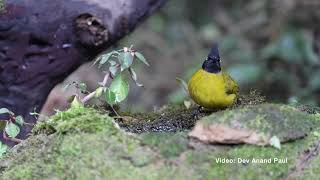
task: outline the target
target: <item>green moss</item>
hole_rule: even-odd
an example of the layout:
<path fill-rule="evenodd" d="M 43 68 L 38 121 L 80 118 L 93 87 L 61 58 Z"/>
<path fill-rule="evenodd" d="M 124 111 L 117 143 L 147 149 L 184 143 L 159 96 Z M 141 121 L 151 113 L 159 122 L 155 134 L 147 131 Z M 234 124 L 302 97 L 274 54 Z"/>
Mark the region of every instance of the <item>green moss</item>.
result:
<path fill-rule="evenodd" d="M 97 110 L 90 108 L 78 107 L 80 108 L 71 108 L 65 111 L 61 111 L 56 113 L 53 117 L 46 121 L 42 121 L 36 124 L 35 128 L 33 129 L 33 133 L 45 132 L 49 133 L 57 132 L 61 133 L 79 131 L 88 132 L 93 133 L 101 131 L 111 127 L 112 122 L 112 118 L 107 115 L 101 114 Z M 115 131 L 114 127 L 113 129 L 109 129 L 109 131 Z"/>
<path fill-rule="evenodd" d="M 229 164 L 228 165 L 214 162 L 212 165 L 212 170 L 208 176 L 213 177 L 219 177 L 223 179 L 237 178 L 238 179 L 255 179 L 258 177 L 262 179 L 268 178 L 279 178 L 284 176 L 287 174 L 294 164 L 299 152 L 302 149 L 307 148 L 306 141 L 299 140 L 293 143 L 287 144 L 283 144 L 281 152 L 275 149 L 270 147 L 260 148 L 256 148 L 252 146 L 248 145 L 244 145 L 240 147 L 231 150 L 227 153 L 223 153 L 219 156 L 222 158 L 234 159 L 237 163 Z M 253 160 L 256 159 L 270 159 L 270 162 L 266 161 L 266 163 L 254 163 Z M 274 158 L 283 159 L 287 159 L 287 163 L 277 163 L 273 161 Z M 243 160 L 244 159 L 248 159 L 251 163 L 238 163 L 239 160 Z"/>
<path fill-rule="evenodd" d="M 320 123 L 318 115 L 313 115 L 302 112 L 293 107 L 285 105 L 275 104 L 261 104 L 259 105 L 251 106 L 247 106 L 242 108 L 234 109 L 230 109 L 223 111 L 215 113 L 209 116 L 203 118 L 201 121 L 206 124 L 219 123 L 226 124 L 232 128 L 243 129 L 248 129 L 256 131 L 258 133 L 268 137 L 275 136 L 279 137 L 281 141 L 287 141 L 303 137 L 311 131 L 315 127 L 319 127 Z"/>
<path fill-rule="evenodd" d="M 320 157 L 318 154 L 311 162 L 298 177 L 295 178 L 298 179 L 310 179 L 314 180 L 319 179 L 320 169 Z"/>
<path fill-rule="evenodd" d="M 188 145 L 187 134 L 186 132 L 179 132 L 177 133 L 145 133 L 140 136 L 142 140 L 142 143 L 146 144 L 159 150 L 162 155 L 167 158 L 171 157 L 175 157 L 179 155 L 187 149 L 188 149 Z"/>
<path fill-rule="evenodd" d="M 129 135 L 122 131 L 115 128 L 111 118 L 105 114 L 90 108 L 82 109 L 73 109 L 59 113 L 49 121 L 42 122 L 37 127 L 37 134 L 12 149 L 0 162 L 0 179 L 8 180 L 23 179 L 120 179 L 130 179 L 134 178 L 143 179 L 254 179 L 277 179 L 285 177 L 291 170 L 300 153 L 309 148 L 317 140 L 314 129 L 306 138 L 282 144 L 282 149 L 278 150 L 274 148 L 249 145 L 233 145 L 235 146 L 195 144 L 187 139 L 187 132 L 171 133 L 146 133 L 139 135 Z M 246 117 L 242 114 L 249 113 L 248 117 L 253 117 L 257 124 L 249 124 L 252 122 L 243 121 L 246 125 L 257 128 L 259 126 L 268 128 L 270 126 L 263 123 L 270 118 L 267 112 L 280 119 L 292 118 L 293 115 L 279 115 L 285 113 L 292 113 L 303 121 L 319 121 L 319 115 L 311 115 L 298 111 L 294 108 L 280 105 L 267 104 L 254 107 L 239 108 L 234 110 L 227 110 L 215 113 L 224 122 L 237 117 Z M 236 159 L 269 158 L 288 158 L 288 163 L 283 164 L 273 163 L 267 164 L 239 163 L 225 164 L 216 162 L 220 158 Z M 313 160 L 305 176 L 314 175 L 319 172 L 318 164 L 319 156 Z M 48 128 L 54 130 L 49 133 L 40 133 Z M 253 111 L 259 114 L 254 116 Z M 315 122 L 315 128 L 319 127 Z M 88 127 L 89 123 L 93 127 Z"/>
<path fill-rule="evenodd" d="M 37 132 L 41 132 L 41 128 L 50 126 L 57 132 L 51 135 L 40 134 L 32 137 L 23 143 L 15 147 L 16 151 L 12 150 L 7 155 L 1 162 L 1 179 L 42 179 L 46 178 L 53 179 L 89 179 L 93 177 L 106 177 L 114 179 L 121 178 L 129 179 L 130 177 L 143 176 L 147 168 L 149 179 L 157 175 L 158 163 L 148 166 L 153 163 L 158 156 L 158 154 L 154 152 L 148 147 L 141 146 L 139 140 L 134 137 L 128 136 L 114 127 L 110 117 L 87 107 L 82 109 L 71 109 L 65 112 L 59 113 L 47 122 L 43 122 L 37 127 Z M 26 144 L 33 145 L 25 149 Z M 47 139 L 50 139 L 50 143 L 48 143 Z M 31 142 L 35 143 L 29 144 Z"/>

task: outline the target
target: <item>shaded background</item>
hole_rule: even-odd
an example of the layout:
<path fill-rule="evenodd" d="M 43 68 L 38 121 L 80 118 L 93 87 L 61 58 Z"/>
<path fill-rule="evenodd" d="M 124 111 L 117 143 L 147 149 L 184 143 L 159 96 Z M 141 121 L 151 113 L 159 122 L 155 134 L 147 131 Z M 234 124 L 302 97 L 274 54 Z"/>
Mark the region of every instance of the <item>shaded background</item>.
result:
<path fill-rule="evenodd" d="M 252 89 L 256 89 L 266 96 L 268 101 L 290 103 L 299 103 L 319 105 L 320 101 L 320 62 L 319 58 L 320 40 L 320 2 L 315 0 L 304 1 L 294 0 L 261 0 L 257 1 L 231 0 L 204 0 L 200 1 L 184 0 L 170 0 L 161 10 L 149 19 L 133 33 L 118 44 L 116 49 L 133 44 L 135 48 L 143 53 L 151 65 L 151 68 L 141 65 L 136 66 L 139 81 L 144 84 L 145 88 L 137 88 L 132 82 L 128 100 L 123 103 L 124 109 L 136 111 L 145 111 L 160 107 L 167 103 L 182 103 L 186 96 L 175 80 L 176 76 L 188 80 L 194 71 L 201 67 L 202 62 L 206 57 L 213 42 L 218 42 L 220 46 L 222 65 L 240 85 L 241 92 L 245 93 Z M 76 81 L 88 83 L 89 88 L 94 89 L 96 81 L 101 81 L 101 76 L 96 69 L 91 67 L 89 63 L 81 68 L 65 81 L 68 82 Z M 67 106 L 65 99 L 68 94 L 72 94 L 72 90 L 67 93 L 62 93 L 60 85 L 54 89 L 44 109 L 45 114 L 50 114 L 54 108 L 61 109 Z"/>

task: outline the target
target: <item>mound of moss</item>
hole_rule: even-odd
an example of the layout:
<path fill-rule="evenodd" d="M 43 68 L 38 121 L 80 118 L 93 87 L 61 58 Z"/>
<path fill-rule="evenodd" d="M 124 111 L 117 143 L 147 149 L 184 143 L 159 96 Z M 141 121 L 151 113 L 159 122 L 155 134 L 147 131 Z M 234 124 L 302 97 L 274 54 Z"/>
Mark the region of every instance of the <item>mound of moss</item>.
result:
<path fill-rule="evenodd" d="M 239 133 L 241 130 L 245 132 L 251 131 L 258 135 L 267 139 L 277 135 L 281 142 L 285 142 L 301 138 L 305 136 L 316 127 L 319 127 L 320 125 L 319 117 L 312 115 L 307 114 L 296 108 L 291 106 L 278 104 L 261 104 L 259 105 L 251 106 L 247 106 L 242 108 L 232 109 L 219 112 L 213 114 L 205 117 L 197 123 L 197 126 L 204 126 L 205 129 L 210 126 L 217 125 L 222 125 L 225 127 L 230 128 L 230 130 L 238 130 L 238 132 L 229 132 L 232 133 Z M 223 131 L 224 134 L 229 133 L 223 129 Z M 220 130 L 217 127 L 216 130 Z"/>
<path fill-rule="evenodd" d="M 89 108 L 78 107 L 57 114 L 47 121 L 40 122 L 34 130 L 35 134 L 22 143 L 16 146 L 0 160 L 0 179 L 8 180 L 21 179 L 122 179 L 254 179 L 258 178 L 265 179 L 284 178 L 292 172 L 302 152 L 314 145 L 318 138 L 316 128 L 312 130 L 308 128 L 296 127 L 302 131 L 306 130 L 307 137 L 283 144 L 281 151 L 271 147 L 263 147 L 251 145 L 210 145 L 194 142 L 188 139 L 188 130 L 177 132 L 148 132 L 138 135 L 129 134 L 116 127 L 112 119 L 105 113 Z M 319 114 L 313 115 L 298 111 L 294 108 L 278 105 L 258 105 L 256 113 L 288 112 L 283 117 L 288 120 L 284 123 L 290 126 L 290 118 L 299 118 L 303 127 L 305 120 L 319 121 Z M 221 121 L 226 117 L 241 112 L 251 112 L 245 107 L 213 113 L 220 115 L 213 119 Z M 311 161 L 310 164 L 308 177 L 315 175 L 318 170 L 315 162 Z M 272 159 L 271 163 L 253 163 L 252 159 Z M 270 125 L 259 121 L 259 123 L 251 127 L 264 129 Z M 286 160 L 286 163 L 273 162 L 274 158 Z M 318 161 L 319 156 L 315 156 L 314 161 Z M 280 115 L 274 115 L 273 117 L 277 119 Z M 290 116 L 291 111 L 296 115 Z M 251 162 L 244 162 L 245 158 Z M 296 121 L 293 126 L 298 126 Z M 315 122 L 313 126 L 319 126 Z"/>

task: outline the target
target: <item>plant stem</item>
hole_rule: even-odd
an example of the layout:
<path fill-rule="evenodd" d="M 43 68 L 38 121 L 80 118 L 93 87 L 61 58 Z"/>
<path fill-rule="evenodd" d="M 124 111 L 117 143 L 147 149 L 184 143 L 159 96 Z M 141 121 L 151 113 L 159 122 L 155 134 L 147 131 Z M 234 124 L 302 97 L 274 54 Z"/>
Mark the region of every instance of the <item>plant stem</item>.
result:
<path fill-rule="evenodd" d="M 4 130 L 3 133 L 3 138 L 6 140 L 12 141 L 17 143 L 21 143 L 23 141 L 21 139 L 8 137 L 5 132 Z"/>
<path fill-rule="evenodd" d="M 113 105 L 110 105 L 110 106 L 116 115 L 116 116 L 121 117 L 114 108 Z"/>
<path fill-rule="evenodd" d="M 105 76 L 104 77 L 102 84 L 103 87 L 105 87 L 111 74 L 111 72 L 107 72 Z"/>
<path fill-rule="evenodd" d="M 82 103 L 84 104 L 92 98 L 93 98 L 96 92 L 97 91 L 94 91 L 90 93 L 81 100 Z"/>
<path fill-rule="evenodd" d="M 84 104 L 94 97 L 94 96 L 96 92 L 97 91 L 94 91 L 90 93 L 84 97 L 84 98 L 80 101 Z M 111 72 L 107 72 L 106 75 L 105 75 L 103 80 L 101 84 L 99 84 L 103 87 L 105 87 L 109 79 L 110 76 L 111 78 Z"/>

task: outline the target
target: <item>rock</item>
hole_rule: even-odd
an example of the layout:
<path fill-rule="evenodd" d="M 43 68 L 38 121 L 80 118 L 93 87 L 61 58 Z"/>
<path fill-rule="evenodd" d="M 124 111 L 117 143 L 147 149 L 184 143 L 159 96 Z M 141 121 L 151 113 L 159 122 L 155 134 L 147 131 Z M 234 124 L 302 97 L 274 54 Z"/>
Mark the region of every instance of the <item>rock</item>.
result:
<path fill-rule="evenodd" d="M 265 145 L 270 144 L 271 137 L 278 137 L 281 142 L 286 142 L 302 138 L 308 134 L 314 127 L 318 127 L 320 125 L 320 121 L 315 116 L 302 112 L 295 108 L 287 105 L 271 104 L 261 104 L 259 105 L 251 106 L 230 110 L 222 111 L 203 118 L 199 121 L 197 123 L 193 130 L 189 133 L 189 137 L 197 139 L 204 143 L 238 144 L 244 143 L 260 145 Z"/>

